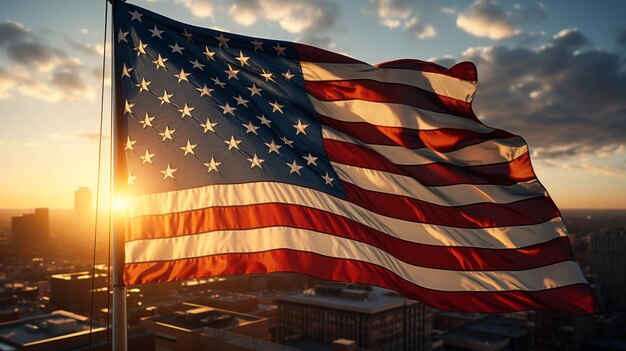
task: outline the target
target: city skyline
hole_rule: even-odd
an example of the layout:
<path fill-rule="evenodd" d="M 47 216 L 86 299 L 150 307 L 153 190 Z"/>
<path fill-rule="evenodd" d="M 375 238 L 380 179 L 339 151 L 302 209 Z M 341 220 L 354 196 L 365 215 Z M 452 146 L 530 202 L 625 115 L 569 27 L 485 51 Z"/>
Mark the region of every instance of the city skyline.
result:
<path fill-rule="evenodd" d="M 537 175 L 560 209 L 585 208 L 626 209 L 626 145 L 624 141 L 626 105 L 626 76 L 624 68 L 626 28 L 621 22 L 626 14 L 626 3 L 606 0 L 601 7 L 586 2 L 546 1 L 521 5 L 513 1 L 481 1 L 411 2 L 405 1 L 317 2 L 302 0 L 283 6 L 277 1 L 238 1 L 184 0 L 170 1 L 136 0 L 136 4 L 185 22 L 247 35 L 303 42 L 340 52 L 371 63 L 407 58 L 433 60 L 447 66 L 467 59 L 477 64 L 479 81 L 474 110 L 485 124 L 521 135 L 528 141 Z M 73 12 L 82 15 L 66 17 L 64 8 L 44 1 L 31 1 L 27 3 L 2 2 L 0 6 L 0 107 L 5 128 L 0 134 L 0 151 L 6 168 L 0 175 L 0 208 L 72 208 L 73 190 L 86 185 L 96 194 L 101 64 L 104 7 L 102 3 L 69 1 Z M 110 79 L 105 78 L 103 154 L 100 198 L 102 207 L 107 207 L 108 176 L 109 99 Z"/>

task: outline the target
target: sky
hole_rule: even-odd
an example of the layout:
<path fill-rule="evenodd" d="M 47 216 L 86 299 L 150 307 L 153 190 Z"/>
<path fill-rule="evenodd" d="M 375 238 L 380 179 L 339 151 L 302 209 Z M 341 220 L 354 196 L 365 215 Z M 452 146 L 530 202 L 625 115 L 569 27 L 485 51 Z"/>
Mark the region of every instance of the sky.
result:
<path fill-rule="evenodd" d="M 432 60 L 446 66 L 469 60 L 478 66 L 479 83 L 472 109 L 485 124 L 521 135 L 528 142 L 536 174 L 561 209 L 580 208 L 626 209 L 626 20 L 626 1 L 517 1 L 390 0 L 352 1 L 286 0 L 135 0 L 130 2 L 183 22 L 244 35 L 301 42 L 339 52 L 372 64 L 403 58 Z M 72 208 L 74 191 L 80 186 L 88 186 L 95 192 L 98 180 L 100 120 L 105 1 L 69 0 L 64 1 L 34 0 L 0 1 L 0 208 Z M 110 126 L 109 59 L 105 65 L 101 180 L 101 197 L 106 199 Z"/>

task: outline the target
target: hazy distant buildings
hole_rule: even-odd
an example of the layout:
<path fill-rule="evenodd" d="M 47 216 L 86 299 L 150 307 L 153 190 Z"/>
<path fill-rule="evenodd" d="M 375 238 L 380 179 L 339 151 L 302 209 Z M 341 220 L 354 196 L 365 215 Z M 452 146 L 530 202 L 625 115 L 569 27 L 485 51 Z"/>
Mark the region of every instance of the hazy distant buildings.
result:
<path fill-rule="evenodd" d="M 592 235 L 589 252 L 589 264 L 592 272 L 596 274 L 599 282 L 601 285 L 606 298 L 607 307 L 610 309 L 618 309 L 622 310 L 626 309 L 626 229 L 619 228 Z"/>
<path fill-rule="evenodd" d="M 278 306 L 280 326 L 279 342 L 299 347 L 299 344 L 320 344 L 331 345 L 336 339 L 346 339 L 356 341 L 356 348 L 376 350 L 431 350 L 432 319 L 430 309 L 415 301 L 404 298 L 391 291 L 376 287 L 332 284 L 320 286 L 303 292 L 279 297 L 274 301 Z"/>
<path fill-rule="evenodd" d="M 35 255 L 43 253 L 44 249 L 46 248 L 49 237 L 49 210 L 46 208 L 36 208 L 34 214 L 27 214 L 17 217 L 12 217 L 11 222 L 11 242 L 14 254 L 20 257 L 31 257 Z"/>

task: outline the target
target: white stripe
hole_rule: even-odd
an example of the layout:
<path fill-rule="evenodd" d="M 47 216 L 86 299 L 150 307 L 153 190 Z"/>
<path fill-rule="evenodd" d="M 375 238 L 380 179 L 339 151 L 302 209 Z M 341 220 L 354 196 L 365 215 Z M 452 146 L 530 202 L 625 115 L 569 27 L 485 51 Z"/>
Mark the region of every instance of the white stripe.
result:
<path fill-rule="evenodd" d="M 410 197 L 419 200 L 442 206 L 460 206 L 481 203 L 493 203 L 504 204 L 540 196 L 547 196 L 545 190 L 537 180 L 528 181 L 506 186 L 492 185 L 473 185 L 463 184 L 433 187 L 425 186 L 413 178 L 392 173 L 330 162 L 341 179 L 364 189 L 384 193 Z"/>
<path fill-rule="evenodd" d="M 457 246 L 500 249 L 505 248 L 520 248 L 545 242 L 566 235 L 561 219 L 555 218 L 544 223 L 535 225 L 493 228 L 469 229 L 419 223 L 387 217 L 367 210 L 348 201 L 337 198 L 326 193 L 303 187 L 288 184 L 267 182 L 215 185 L 190 189 L 138 196 L 129 200 L 129 216 L 134 217 L 182 212 L 222 206 L 239 206 L 272 203 L 284 203 L 304 206 L 325 211 L 348 218 L 399 239 L 428 245 Z"/>
<path fill-rule="evenodd" d="M 435 151 L 427 148 L 409 149 L 400 146 L 380 145 L 376 145 L 368 144 L 346 134 L 322 125 L 322 130 L 323 138 L 327 139 L 340 141 L 363 146 L 374 151 L 396 165 L 422 165 L 440 162 L 445 162 L 463 166 L 470 166 L 509 162 L 526 153 L 528 149 L 523 139 L 516 137 L 508 139 L 493 139 L 480 143 L 468 146 L 461 149 L 445 153 Z"/>
<path fill-rule="evenodd" d="M 365 79 L 388 83 L 396 83 L 413 86 L 422 89 L 433 92 L 437 94 L 468 102 L 472 100 L 477 85 L 477 81 L 467 81 L 438 73 L 407 69 L 379 68 L 371 65 L 355 63 L 351 64 L 347 63 L 323 63 L 301 62 L 301 66 L 305 81 L 323 81 L 354 80 Z"/>
<path fill-rule="evenodd" d="M 409 264 L 374 246 L 357 241 L 308 230 L 286 227 L 270 227 L 250 230 L 229 230 L 174 237 L 134 241 L 125 243 L 126 263 L 133 263 L 185 259 L 220 254 L 261 252 L 276 249 L 289 249 L 309 252 L 336 258 L 362 261 L 381 266 L 394 272 L 407 281 L 425 288 L 446 291 L 504 291 L 515 290 L 534 291 L 586 282 L 576 262 L 566 261 L 534 269 L 515 271 L 459 271 L 427 268 Z"/>
<path fill-rule="evenodd" d="M 488 133 L 494 130 L 493 129 L 475 121 L 469 119 L 446 114 L 419 109 L 411 106 L 400 104 L 373 102 L 361 100 L 321 101 L 309 94 L 309 98 L 314 108 L 320 114 L 338 120 L 346 122 L 365 122 L 376 125 L 390 127 L 399 127 L 423 130 L 433 130 L 445 128 L 467 129 L 475 132 Z"/>

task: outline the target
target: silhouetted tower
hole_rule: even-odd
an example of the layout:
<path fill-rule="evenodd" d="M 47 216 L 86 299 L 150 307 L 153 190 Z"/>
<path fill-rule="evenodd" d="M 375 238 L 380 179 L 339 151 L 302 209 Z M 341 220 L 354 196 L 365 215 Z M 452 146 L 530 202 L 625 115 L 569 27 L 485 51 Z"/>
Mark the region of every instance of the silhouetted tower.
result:
<path fill-rule="evenodd" d="M 15 254 L 21 257 L 31 257 L 43 253 L 48 242 L 49 234 L 49 212 L 48 208 L 36 208 L 34 214 L 25 214 L 19 217 L 13 217 L 11 222 L 12 242 Z"/>

